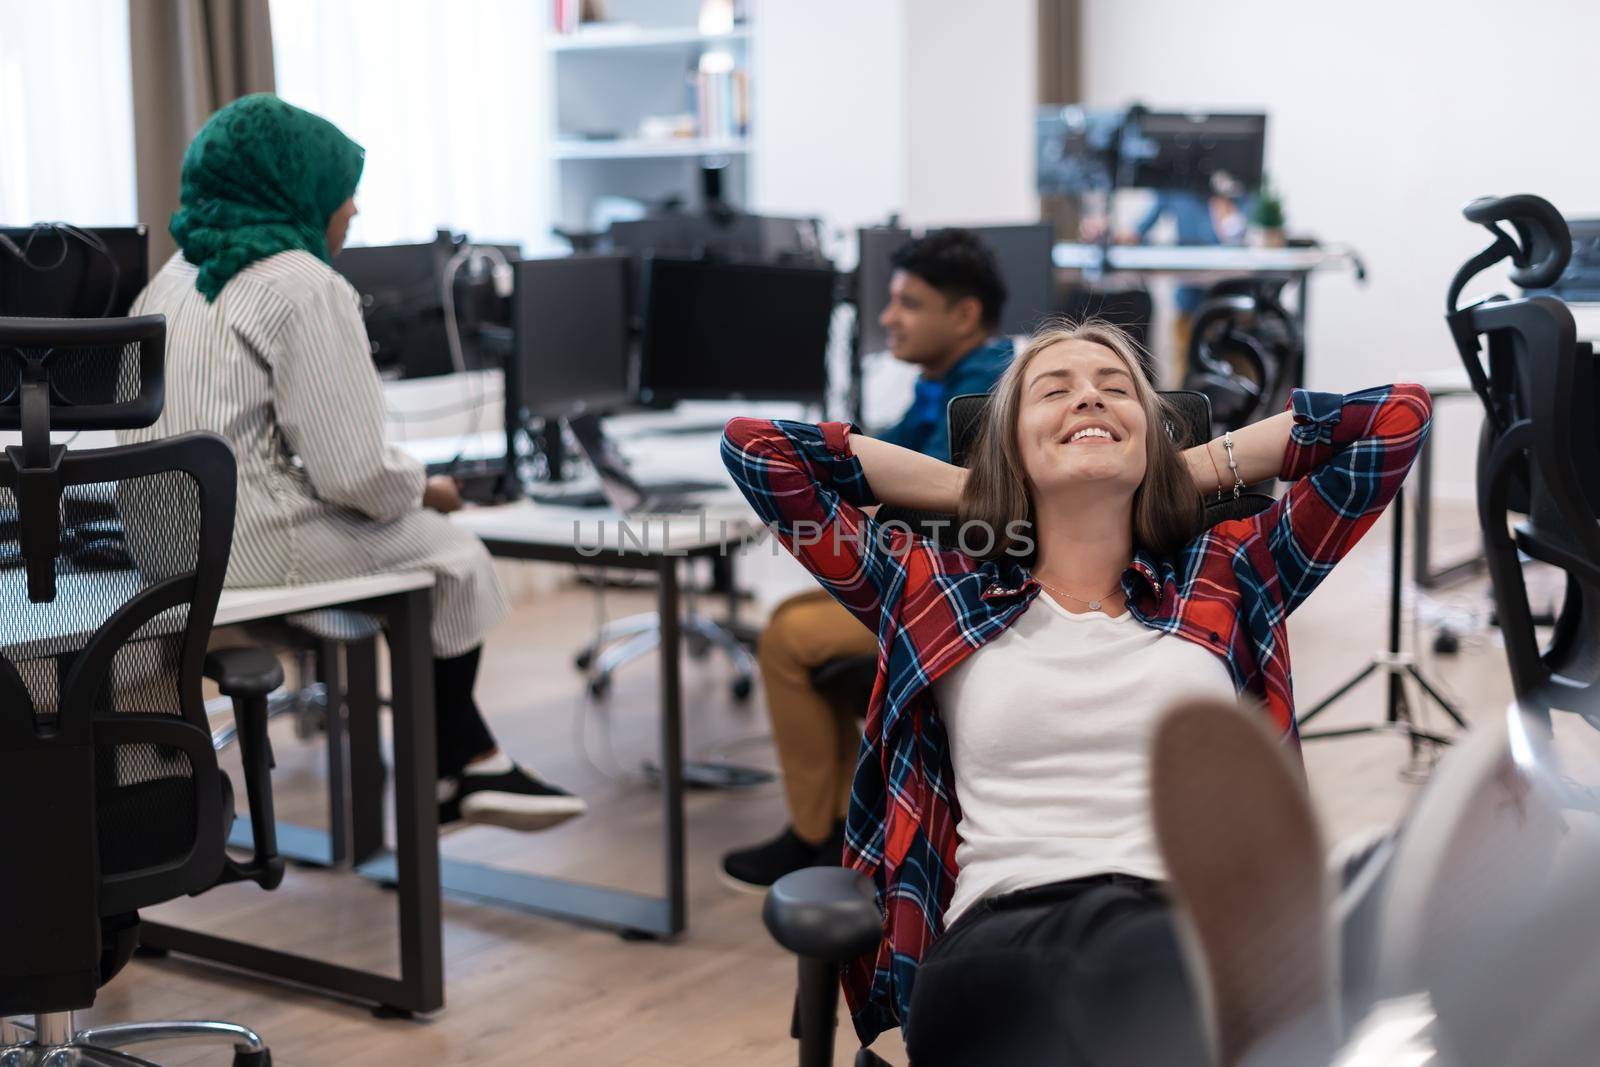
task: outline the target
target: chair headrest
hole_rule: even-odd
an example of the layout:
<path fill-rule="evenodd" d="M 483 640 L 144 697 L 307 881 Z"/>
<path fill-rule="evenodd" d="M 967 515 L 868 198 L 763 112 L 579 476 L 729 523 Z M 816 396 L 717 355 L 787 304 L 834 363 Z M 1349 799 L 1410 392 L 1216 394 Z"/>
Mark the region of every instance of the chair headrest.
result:
<path fill-rule="evenodd" d="M 166 324 L 162 315 L 127 318 L 81 319 L 0 318 L 0 429 L 25 429 L 23 386 L 31 381 L 45 388 L 35 395 L 47 401 L 50 430 L 125 429 L 149 426 L 160 416 L 164 395 L 162 375 Z"/>
<path fill-rule="evenodd" d="M 0 429 L 21 430 L 23 442 L 4 451 L 15 477 L 9 479 L 16 501 L 21 553 L 26 563 L 29 600 L 36 604 L 55 600 L 55 561 L 60 552 L 61 463 L 66 446 L 50 444 L 51 430 L 124 429 L 148 427 L 159 417 L 163 400 L 164 316 L 108 319 L 37 319 L 0 317 Z"/>

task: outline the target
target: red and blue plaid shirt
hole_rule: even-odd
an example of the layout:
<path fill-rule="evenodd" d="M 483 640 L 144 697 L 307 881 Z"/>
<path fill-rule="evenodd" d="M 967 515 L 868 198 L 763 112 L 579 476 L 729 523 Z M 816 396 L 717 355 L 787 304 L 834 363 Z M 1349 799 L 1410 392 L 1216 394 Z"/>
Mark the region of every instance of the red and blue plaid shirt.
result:
<path fill-rule="evenodd" d="M 1017 560 L 979 561 L 863 512 L 877 501 L 846 440 L 851 426 L 735 419 L 725 428 L 723 461 L 762 520 L 833 596 L 879 636 L 879 662 L 847 817 L 845 861 L 873 878 L 885 924 L 879 950 L 846 966 L 843 985 L 863 1044 L 907 1017 L 915 969 L 941 928 L 955 882 L 958 814 L 949 742 L 930 684 L 1005 630 L 1030 606 L 1040 586 Z M 1292 483 L 1281 498 L 1257 516 L 1214 525 L 1170 558 L 1139 551 L 1121 580 L 1129 610 L 1143 625 L 1190 639 L 1224 658 L 1238 692 L 1255 697 L 1290 743 L 1298 746 L 1285 620 L 1367 530 L 1399 489 L 1424 439 L 1430 420 L 1430 396 L 1417 384 L 1398 384 L 1343 396 L 1296 390 L 1290 404 L 1295 420 L 1279 477 Z"/>

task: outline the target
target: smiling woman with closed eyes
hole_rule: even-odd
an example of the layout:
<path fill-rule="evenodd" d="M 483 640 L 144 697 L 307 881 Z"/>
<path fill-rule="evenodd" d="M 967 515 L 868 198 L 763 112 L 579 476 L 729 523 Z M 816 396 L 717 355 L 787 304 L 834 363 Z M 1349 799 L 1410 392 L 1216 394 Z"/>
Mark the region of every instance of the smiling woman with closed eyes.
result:
<path fill-rule="evenodd" d="M 1180 698 L 1243 698 L 1295 746 L 1286 619 L 1374 521 L 1398 489 L 1429 428 L 1430 402 L 1423 388 L 1405 383 L 1343 395 L 1296 390 L 1287 411 L 1185 452 L 1171 444 L 1166 407 L 1143 374 L 1134 344 L 1115 327 L 1052 325 L 1035 334 L 993 391 L 968 470 L 859 435 L 852 426 L 735 419 L 724 432 L 723 458 L 752 506 L 824 587 L 880 636 L 879 670 L 852 793 L 843 862 L 873 876 L 885 925 L 879 950 L 846 966 L 843 982 L 861 1041 L 901 1024 L 913 1064 L 1200 1064 L 1208 1059 L 1194 993 L 1186 976 L 1151 822 L 1147 763 L 1150 735 L 1161 712 Z M 868 514 L 876 503 L 958 515 L 981 557 L 945 547 Z M 1262 514 L 1206 527 L 1202 499 L 1275 477 L 1291 484 Z"/>

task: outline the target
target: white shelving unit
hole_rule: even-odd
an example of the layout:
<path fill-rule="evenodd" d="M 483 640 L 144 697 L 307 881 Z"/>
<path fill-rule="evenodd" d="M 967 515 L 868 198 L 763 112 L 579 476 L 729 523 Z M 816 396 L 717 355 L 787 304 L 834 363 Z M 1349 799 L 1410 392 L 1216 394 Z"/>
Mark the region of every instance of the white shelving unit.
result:
<path fill-rule="evenodd" d="M 604 197 L 620 197 L 654 203 L 675 197 L 691 210 L 700 206 L 702 162 L 721 168 L 723 196 L 736 205 L 748 204 L 753 148 L 748 123 L 742 136 L 642 136 L 646 120 L 694 114 L 693 76 L 707 53 L 723 53 L 713 61 L 743 71 L 750 98 L 760 89 L 751 64 L 751 32 L 747 19 L 723 33 L 705 33 L 700 26 L 701 0 L 605 0 L 606 22 L 584 25 L 565 35 L 550 27 L 545 36 L 549 62 L 554 139 L 551 145 L 553 221 L 564 229 L 583 231 L 593 229 L 596 204 Z"/>

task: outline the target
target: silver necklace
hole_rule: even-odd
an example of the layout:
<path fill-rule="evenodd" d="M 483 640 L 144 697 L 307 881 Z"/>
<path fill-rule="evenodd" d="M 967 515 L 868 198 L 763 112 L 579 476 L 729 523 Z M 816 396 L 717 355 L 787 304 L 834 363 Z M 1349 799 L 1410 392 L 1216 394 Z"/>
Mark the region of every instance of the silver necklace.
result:
<path fill-rule="evenodd" d="M 1047 591 L 1087 605 L 1091 611 L 1099 611 L 1102 607 L 1102 601 L 1116 595 L 1121 592 L 1121 579 L 1116 586 L 1101 597 L 1090 600 L 1082 598 L 1058 588 L 1038 576 L 1033 576 Z"/>

